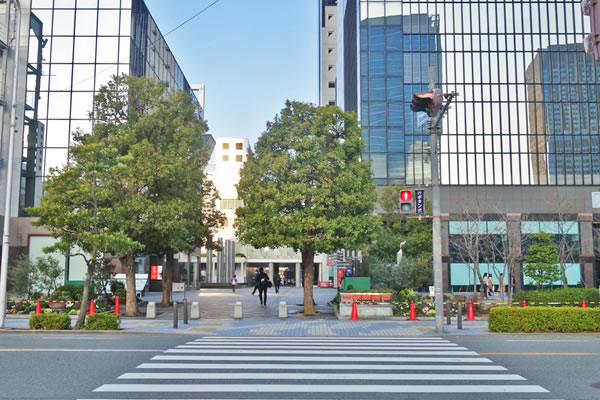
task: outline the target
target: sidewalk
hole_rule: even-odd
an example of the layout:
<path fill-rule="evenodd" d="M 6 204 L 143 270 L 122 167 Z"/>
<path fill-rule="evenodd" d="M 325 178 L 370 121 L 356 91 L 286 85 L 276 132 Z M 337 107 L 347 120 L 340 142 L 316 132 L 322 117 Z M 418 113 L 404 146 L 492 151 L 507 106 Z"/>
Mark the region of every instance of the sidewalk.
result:
<path fill-rule="evenodd" d="M 274 294 L 274 290 L 269 292 L 267 306 L 261 306 L 257 295 L 251 296 L 253 288 L 241 287 L 234 293 L 229 289 L 210 289 L 190 290 L 185 293 L 188 303 L 199 302 L 201 320 L 189 320 L 187 325 L 183 325 L 183 312 L 181 304 L 178 309 L 178 328 L 173 328 L 173 307 L 157 307 L 157 319 L 145 319 L 146 303 L 140 306 L 141 317 L 123 317 L 121 324 L 122 331 L 117 332 L 138 333 L 205 335 L 308 336 L 415 336 L 436 335 L 434 318 L 423 318 L 417 321 L 408 321 L 404 318 L 396 318 L 389 320 L 363 320 L 359 321 L 339 320 L 335 317 L 332 307 L 328 303 L 336 295 L 336 290 L 328 288 L 314 288 L 313 296 L 318 315 L 308 317 L 298 313 L 303 309 L 303 292 L 301 288 L 282 287 L 279 294 Z M 489 333 L 487 321 L 463 321 L 463 330 L 457 330 L 456 319 L 452 318 L 452 325 L 444 325 L 444 333 L 450 335 L 468 335 Z M 5 331 L 28 329 L 28 316 L 7 316 Z M 233 310 L 235 302 L 241 302 L 243 306 L 243 320 L 233 320 Z M 288 320 L 278 319 L 280 301 L 286 301 L 288 309 Z M 142 300 L 159 303 L 161 299 L 161 293 L 148 293 Z M 179 302 L 183 300 L 183 293 L 174 293 L 172 298 Z M 72 316 L 73 324 L 78 316 Z"/>

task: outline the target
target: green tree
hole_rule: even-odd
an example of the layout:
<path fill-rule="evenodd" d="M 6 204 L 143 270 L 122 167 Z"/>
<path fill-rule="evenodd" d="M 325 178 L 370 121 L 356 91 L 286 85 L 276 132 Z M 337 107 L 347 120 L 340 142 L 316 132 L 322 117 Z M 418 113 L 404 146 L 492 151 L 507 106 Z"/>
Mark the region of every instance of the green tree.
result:
<path fill-rule="evenodd" d="M 58 286 L 58 282 L 64 271 L 63 267 L 59 263 L 56 259 L 50 256 L 44 257 L 38 257 L 36 260 L 36 266 L 39 271 L 39 282 L 44 290 L 46 291 L 48 297 Z"/>
<path fill-rule="evenodd" d="M 141 248 L 140 244 L 129 238 L 126 233 L 116 228 L 123 222 L 115 212 L 113 206 L 113 193 L 110 189 L 109 181 L 114 171 L 114 149 L 107 147 L 102 143 L 90 142 L 88 136 L 74 134 L 75 145 L 71 147 L 68 163 L 64 168 L 51 170 L 50 175 L 44 186 L 44 193 L 39 206 L 28 210 L 31 215 L 39 218 L 32 225 L 42 226 L 51 232 L 52 236 L 58 239 L 55 244 L 44 249 L 47 252 L 59 252 L 66 256 L 81 256 L 86 264 L 85 282 L 81 301 L 82 309 L 74 328 L 79 330 L 85 322 L 85 307 L 89 299 L 91 276 L 99 265 L 105 253 L 119 254 L 128 253 Z"/>
<path fill-rule="evenodd" d="M 374 266 L 378 272 L 382 270 L 379 266 L 395 264 L 398 251 L 402 248 L 403 259 L 400 264 L 401 268 L 399 280 L 404 287 L 417 288 L 432 283 L 432 228 L 431 219 L 427 218 L 418 219 L 416 214 L 407 219 L 406 215 L 400 213 L 399 192 L 404 189 L 405 185 L 383 186 L 378 200 L 380 207 L 384 211 L 381 217 L 382 221 L 382 228 L 378 232 L 375 240 L 368 249 L 365 263 L 369 266 L 369 270 Z M 426 216 L 431 214 L 430 202 L 426 202 Z M 373 278 L 374 274 L 369 273 Z"/>
<path fill-rule="evenodd" d="M 559 261 L 558 252 L 558 248 L 554 241 L 554 235 L 550 233 L 541 232 L 531 235 L 531 244 L 524 259 L 523 273 L 532 280 L 534 281 L 538 290 L 544 285 L 550 285 L 554 282 L 560 279 L 560 269 L 558 265 Z"/>
<path fill-rule="evenodd" d="M 94 124 L 91 140 L 115 149 L 116 167 L 109 183 L 115 198 L 113 206 L 114 212 L 120 216 L 121 227 L 130 238 L 144 245 L 146 253 L 166 256 L 167 260 L 163 274 L 163 291 L 162 304 L 170 303 L 172 275 L 177 264 L 174 255 L 179 252 L 190 252 L 199 246 L 214 247 L 212 238 L 216 230 L 224 224 L 224 216 L 215 207 L 218 194 L 212 183 L 206 180 L 203 171 L 209 156 L 205 148 L 203 135 L 208 128 L 199 115 L 198 106 L 189 92 L 169 89 L 161 83 L 148 79 L 129 76 L 114 77 L 106 86 L 101 88 L 95 99 L 93 111 L 90 116 Z M 135 292 L 135 251 L 118 255 L 125 267 L 127 287 L 126 315 L 132 316 L 138 314 Z"/>
<path fill-rule="evenodd" d="M 237 193 L 245 205 L 237 210 L 236 230 L 241 241 L 257 248 L 270 247 L 291 247 L 302 253 L 302 266 L 304 285 L 304 314 L 314 315 L 313 290 L 314 256 L 317 252 L 330 253 L 338 249 L 360 249 L 372 240 L 380 220 L 372 214 L 376 197 L 376 189 L 371 180 L 369 165 L 361 156 L 364 146 L 359 125 L 355 114 L 345 113 L 335 106 L 317 107 L 310 104 L 287 101 L 280 114 L 267 124 L 267 128 L 256 144 L 255 153 L 249 150 L 248 159 L 243 167 Z"/>
<path fill-rule="evenodd" d="M 8 269 L 8 291 L 13 295 L 18 297 L 25 296 L 30 300 L 35 291 L 35 285 L 38 279 L 39 271 L 36 264 L 31 261 L 26 255 L 21 255 L 12 267 Z"/>

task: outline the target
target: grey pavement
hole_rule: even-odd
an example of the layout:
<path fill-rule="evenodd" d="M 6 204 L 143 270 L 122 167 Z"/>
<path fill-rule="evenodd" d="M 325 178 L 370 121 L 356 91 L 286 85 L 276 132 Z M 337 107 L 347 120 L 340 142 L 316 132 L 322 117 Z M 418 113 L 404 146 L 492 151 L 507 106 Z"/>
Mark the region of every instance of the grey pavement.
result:
<path fill-rule="evenodd" d="M 336 295 L 336 290 L 327 288 L 314 288 L 315 307 L 319 314 L 312 316 L 305 316 L 298 312 L 302 310 L 303 292 L 301 288 L 282 287 L 279 294 L 269 293 L 267 306 L 261 306 L 257 295 L 251 296 L 252 287 L 240 287 L 234 293 L 229 289 L 210 289 L 190 290 L 186 292 L 186 298 L 190 304 L 195 301 L 199 302 L 201 318 L 197 320 L 188 320 L 188 324 L 183 323 L 182 306 L 178 312 L 178 328 L 173 327 L 173 310 L 171 306 L 157 308 L 157 319 L 147 319 L 143 316 L 133 318 L 123 317 L 120 332 L 139 333 L 205 335 L 292 336 L 427 336 L 436 335 L 434 318 L 422 318 L 417 321 L 409 321 L 405 318 L 400 317 L 384 320 L 362 320 L 358 321 L 338 320 L 329 301 Z M 463 330 L 457 329 L 455 317 L 450 325 L 445 325 L 445 335 L 476 335 L 488 333 L 487 321 L 463 321 Z M 28 329 L 28 316 L 9 316 L 6 320 L 6 331 Z M 243 303 L 243 320 L 233 320 L 233 309 L 236 302 Z M 278 318 L 280 301 L 286 301 L 288 306 L 288 317 L 285 321 Z M 148 293 L 142 300 L 160 302 L 161 293 Z M 173 300 L 181 301 L 184 293 L 174 293 Z M 145 305 L 139 309 L 145 314 Z"/>

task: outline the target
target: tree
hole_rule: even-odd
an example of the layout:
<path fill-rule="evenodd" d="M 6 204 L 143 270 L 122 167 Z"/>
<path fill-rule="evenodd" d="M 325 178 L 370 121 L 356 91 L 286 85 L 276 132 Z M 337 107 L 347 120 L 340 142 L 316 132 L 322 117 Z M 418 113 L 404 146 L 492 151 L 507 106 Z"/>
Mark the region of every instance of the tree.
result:
<path fill-rule="evenodd" d="M 193 252 L 198 246 L 214 247 L 212 238 L 216 230 L 224 224 L 224 216 L 215 207 L 218 194 L 212 183 L 205 179 L 203 172 L 209 156 L 204 146 L 203 135 L 208 128 L 199 115 L 198 105 L 188 92 L 168 89 L 164 84 L 147 79 L 130 76 L 119 76 L 112 79 L 107 85 L 102 87 L 95 99 L 93 112 L 89 115 L 95 126 L 90 140 L 115 149 L 116 166 L 109 184 L 115 198 L 114 210 L 122 222 L 121 228 L 135 241 L 143 244 L 147 253 L 166 256 L 167 260 L 163 274 L 163 291 L 162 304 L 170 303 L 173 272 L 177 264 L 174 255 L 179 252 Z M 118 254 L 126 271 L 127 292 L 126 315 L 132 316 L 137 314 L 134 260 L 137 254 L 133 252 Z"/>
<path fill-rule="evenodd" d="M 315 313 L 312 293 L 314 269 L 314 256 L 317 252 L 331 253 L 339 249 L 359 249 L 371 242 L 379 225 L 379 219 L 372 214 L 376 198 L 376 190 L 372 180 L 368 162 L 361 155 L 365 148 L 356 115 L 344 112 L 334 106 L 316 107 L 310 104 L 287 101 L 280 114 L 267 124 L 267 128 L 255 146 L 255 153 L 250 150 L 237 187 L 239 196 L 244 205 L 236 211 L 238 219 L 235 225 L 240 240 L 257 248 L 270 247 L 290 247 L 301 252 L 304 287 L 304 313 L 311 316 Z"/>
<path fill-rule="evenodd" d="M 35 291 L 35 283 L 37 282 L 39 273 L 37 266 L 25 255 L 21 255 L 12 267 L 8 269 L 8 291 L 16 296 L 25 296 L 30 300 Z"/>
<path fill-rule="evenodd" d="M 524 260 L 523 273 L 532 280 L 534 281 L 538 290 L 544 285 L 550 285 L 555 281 L 560 279 L 560 270 L 557 264 L 559 263 L 558 254 L 558 248 L 554 241 L 554 235 L 550 233 L 541 232 L 531 235 L 531 243 Z"/>
<path fill-rule="evenodd" d="M 31 215 L 39 217 L 32 225 L 42 226 L 50 231 L 53 237 L 59 239 L 55 244 L 44 249 L 47 252 L 59 252 L 66 256 L 81 256 L 86 264 L 85 280 L 80 313 L 74 329 L 80 329 L 85 321 L 85 308 L 88 302 L 91 276 L 99 265 L 105 253 L 119 254 L 131 252 L 141 248 L 141 244 L 129 238 L 125 232 L 115 229 L 123 222 L 113 210 L 113 193 L 110 189 L 109 181 L 114 171 L 114 149 L 107 147 L 102 143 L 87 142 L 88 136 L 75 134 L 74 139 L 75 145 L 71 148 L 68 163 L 63 169 L 51 169 L 50 176 L 44 185 L 44 193 L 39 206 L 28 210 Z"/>
<path fill-rule="evenodd" d="M 36 260 L 36 266 L 39 271 L 39 281 L 41 284 L 43 289 L 46 290 L 48 297 L 58 286 L 58 281 L 64 271 L 63 267 L 60 266 L 58 260 L 50 256 L 45 257 L 38 257 Z"/>

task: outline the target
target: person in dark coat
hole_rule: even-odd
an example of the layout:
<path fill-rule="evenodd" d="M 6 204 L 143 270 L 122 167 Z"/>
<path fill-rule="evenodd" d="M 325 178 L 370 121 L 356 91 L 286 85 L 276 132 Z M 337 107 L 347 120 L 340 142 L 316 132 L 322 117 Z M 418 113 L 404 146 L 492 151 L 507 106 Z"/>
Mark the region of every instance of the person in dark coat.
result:
<path fill-rule="evenodd" d="M 258 271 L 254 278 L 255 286 L 254 284 L 254 289 L 251 294 L 252 295 L 254 295 L 256 291 L 257 291 L 259 287 L 259 285 L 258 274 L 259 274 Z"/>
<path fill-rule="evenodd" d="M 259 297 L 261 305 L 265 305 L 266 307 L 267 299 L 267 291 L 269 283 L 269 277 L 264 271 L 262 267 L 260 267 L 256 279 L 256 281 L 258 285 Z"/>
<path fill-rule="evenodd" d="M 281 285 L 281 279 L 278 274 L 277 276 L 274 277 L 275 293 L 277 294 L 279 293 L 279 289 Z"/>

